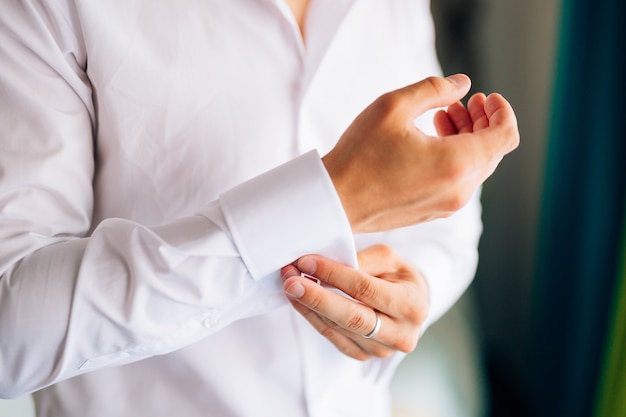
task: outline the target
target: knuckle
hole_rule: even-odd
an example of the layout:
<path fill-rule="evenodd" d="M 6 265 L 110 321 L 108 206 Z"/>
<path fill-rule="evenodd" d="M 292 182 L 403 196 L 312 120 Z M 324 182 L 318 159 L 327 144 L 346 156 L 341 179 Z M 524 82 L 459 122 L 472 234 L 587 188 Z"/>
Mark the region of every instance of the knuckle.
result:
<path fill-rule="evenodd" d="M 353 314 L 346 323 L 346 327 L 350 330 L 362 330 L 367 331 L 368 329 L 368 324 L 363 314 L 359 313 Z"/>
<path fill-rule="evenodd" d="M 420 324 L 421 315 L 421 311 L 418 305 L 414 304 L 411 304 L 403 306 L 401 313 L 407 322 L 411 324 Z"/>
<path fill-rule="evenodd" d="M 417 317 L 417 322 L 420 326 L 426 321 L 428 317 L 430 312 L 429 303 L 427 302 L 422 302 L 424 303 L 420 303 L 417 314 L 416 319 Z"/>
<path fill-rule="evenodd" d="M 377 290 L 374 284 L 373 280 L 365 278 L 359 280 L 355 285 L 353 297 L 360 301 L 366 301 L 375 299 L 377 294 Z"/>
<path fill-rule="evenodd" d="M 300 302 L 304 303 L 307 307 L 314 311 L 318 310 L 322 304 L 323 300 L 321 296 L 317 295 L 313 295 L 309 294 L 313 291 L 307 291 L 302 299 L 300 299 Z"/>
<path fill-rule="evenodd" d="M 440 164 L 439 173 L 444 182 L 448 184 L 449 192 L 442 203 L 442 209 L 449 212 L 455 212 L 462 208 L 469 200 L 474 190 L 471 183 L 472 166 L 468 166 L 462 159 L 454 156 L 450 156 Z"/>
<path fill-rule="evenodd" d="M 519 130 L 515 127 L 511 127 L 511 129 L 509 133 L 510 141 L 510 147 L 511 151 L 515 149 L 519 146 L 521 140 Z"/>
<path fill-rule="evenodd" d="M 429 76 L 423 80 L 425 84 L 429 85 L 436 93 L 438 95 L 443 95 L 446 91 L 446 87 L 449 87 L 449 81 L 447 81 L 439 77 L 431 76 Z"/>
<path fill-rule="evenodd" d="M 391 247 L 387 245 L 383 244 L 375 244 L 365 249 L 358 252 L 357 255 L 357 261 L 359 265 L 366 265 L 377 260 L 382 258 L 385 259 L 395 256 L 395 253 Z"/>
<path fill-rule="evenodd" d="M 427 303 L 417 303 L 407 307 L 407 312 L 406 316 L 409 321 L 415 325 L 419 326 L 423 324 L 428 316 L 429 309 Z"/>
<path fill-rule="evenodd" d="M 423 287 L 411 287 L 405 291 L 408 293 L 407 301 L 400 306 L 400 314 L 405 325 L 410 326 L 417 332 L 426 320 L 429 313 L 429 307 L 428 296 Z"/>
<path fill-rule="evenodd" d="M 333 341 L 337 336 L 337 331 L 334 327 L 330 326 L 326 326 L 320 330 L 320 334 L 327 339 L 331 341 Z"/>
<path fill-rule="evenodd" d="M 411 324 L 415 326 L 420 326 L 424 323 L 428 316 L 429 310 L 429 304 L 422 288 L 416 288 L 412 290 L 407 290 L 411 300 L 401 306 L 401 315 Z"/>
<path fill-rule="evenodd" d="M 447 212 L 455 212 L 461 209 L 468 202 L 469 198 L 464 190 L 459 190 L 451 195 L 448 199 L 444 208 Z"/>
<path fill-rule="evenodd" d="M 464 162 L 465 160 L 460 156 L 456 153 L 450 152 L 441 162 L 439 168 L 441 176 L 447 181 L 453 183 L 457 183 L 464 179 L 468 172 L 468 168 Z"/>
<path fill-rule="evenodd" d="M 315 275 L 316 278 L 320 279 L 325 282 L 335 286 L 339 283 L 337 281 L 342 275 L 341 267 L 333 263 L 319 261 Z"/>
<path fill-rule="evenodd" d="M 514 125 L 501 126 L 499 130 L 495 130 L 499 140 L 500 147 L 499 151 L 501 155 L 509 153 L 519 147 L 521 139 L 519 131 L 516 125 L 512 124 Z"/>
<path fill-rule="evenodd" d="M 402 101 L 401 96 L 397 91 L 392 91 L 382 95 L 376 99 L 376 106 L 378 111 L 384 116 L 388 116 L 392 114 L 400 105 Z"/>
<path fill-rule="evenodd" d="M 412 335 L 410 336 L 402 337 L 393 343 L 393 348 L 404 353 L 410 353 L 416 348 L 418 339 L 417 336 Z"/>
<path fill-rule="evenodd" d="M 374 246 L 374 247 L 379 254 L 381 256 L 387 258 L 385 257 L 390 257 L 394 254 L 394 250 L 388 245 L 382 244 L 378 244 Z"/>

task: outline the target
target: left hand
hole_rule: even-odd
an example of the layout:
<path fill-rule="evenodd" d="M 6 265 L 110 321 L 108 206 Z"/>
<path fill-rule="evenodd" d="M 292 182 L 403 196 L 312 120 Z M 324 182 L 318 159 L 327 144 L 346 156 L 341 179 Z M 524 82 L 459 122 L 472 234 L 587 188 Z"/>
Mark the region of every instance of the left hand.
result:
<path fill-rule="evenodd" d="M 467 76 L 457 74 L 446 78 L 430 77 L 406 87 L 383 94 L 355 118 L 351 125 L 345 130 L 334 147 L 322 160 L 340 199 L 354 234 L 389 230 L 450 216 L 464 206 L 482 183 L 493 173 L 505 155 L 514 150 L 519 145 L 519 135 L 515 114 L 510 104 L 499 94 L 475 94 L 468 100 L 467 108 L 458 101 L 469 91 L 471 82 Z M 414 119 L 426 111 L 447 105 L 448 109 L 439 111 L 433 121 L 440 137 L 428 135 L 415 127 Z"/>
<path fill-rule="evenodd" d="M 285 291 L 293 307 L 343 353 L 358 360 L 365 360 L 375 357 L 387 357 L 397 351 L 411 352 L 415 347 L 428 312 L 428 290 L 426 281 L 421 274 L 389 247 L 382 245 L 376 245 L 359 252 L 358 257 L 360 270 L 356 270 L 318 255 L 307 255 L 281 270 Z M 301 272 L 311 275 L 351 296 L 351 299 L 301 276 Z M 382 322 L 380 329 L 376 336 L 370 339 L 364 338 L 374 329 L 376 321 L 376 310 Z"/>

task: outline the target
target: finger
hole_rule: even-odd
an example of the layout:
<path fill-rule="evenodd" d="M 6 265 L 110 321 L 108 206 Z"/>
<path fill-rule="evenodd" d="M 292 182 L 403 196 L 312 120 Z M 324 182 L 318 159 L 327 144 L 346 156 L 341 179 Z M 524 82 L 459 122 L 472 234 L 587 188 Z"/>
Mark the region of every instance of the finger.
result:
<path fill-rule="evenodd" d="M 371 306 L 360 303 L 329 290 L 302 277 L 295 276 L 287 279 L 284 283 L 284 289 L 287 295 L 296 300 L 301 304 L 345 329 L 360 336 L 369 334 L 375 326 L 376 318 Z M 379 313 L 384 320 L 383 313 Z"/>
<path fill-rule="evenodd" d="M 458 133 L 455 126 L 450 118 L 448 114 L 445 110 L 441 110 L 435 113 L 433 121 L 438 135 L 440 137 L 454 135 Z"/>
<path fill-rule="evenodd" d="M 291 264 L 281 268 L 280 273 L 281 278 L 284 280 L 292 276 L 300 275 L 300 271 L 293 265 Z"/>
<path fill-rule="evenodd" d="M 461 74 L 456 74 L 445 78 L 437 77 L 430 77 L 413 84 L 390 93 L 392 96 L 396 96 L 405 101 L 405 105 L 410 109 L 408 117 L 412 120 L 426 111 L 432 109 L 439 107 L 444 107 L 458 101 L 462 98 L 469 92 L 471 85 L 471 81 L 468 76 Z"/>
<path fill-rule="evenodd" d="M 385 358 L 390 356 L 398 350 L 378 342 L 374 339 L 367 339 L 354 333 L 346 331 L 335 323 L 321 316 L 294 300 L 290 300 L 291 304 L 322 336 L 326 338 L 343 353 L 357 360 L 366 360 L 375 357 Z"/>
<path fill-rule="evenodd" d="M 448 107 L 447 112 L 452 122 L 455 126 L 458 133 L 468 133 L 473 132 L 474 128 L 474 124 L 472 118 L 469 113 L 467 109 L 459 102 L 455 102 Z"/>
<path fill-rule="evenodd" d="M 485 106 L 485 112 L 489 120 L 490 126 L 498 126 L 503 130 L 502 134 L 509 139 L 507 151 L 509 152 L 513 150 L 519 145 L 519 134 L 516 117 L 512 107 L 500 94 L 494 93 L 486 97 Z"/>
<path fill-rule="evenodd" d="M 359 266 L 359 270 L 369 275 L 377 277 L 387 273 L 394 272 L 401 266 L 399 262 L 401 260 L 396 253 L 391 247 L 382 244 L 378 244 L 359 251 L 357 254 L 357 261 Z"/>
<path fill-rule="evenodd" d="M 485 112 L 485 105 L 486 97 L 483 93 L 479 93 L 472 96 L 468 102 L 468 110 L 472 120 L 473 126 L 473 130 L 476 131 L 485 128 L 489 126 L 489 119 Z"/>
<path fill-rule="evenodd" d="M 325 316 L 323 312 L 309 308 L 304 302 L 304 297 L 297 299 L 290 298 L 289 300 L 295 309 L 322 335 L 330 341 L 343 352 L 355 358 L 362 360 L 366 359 L 370 356 L 374 356 L 384 358 L 389 356 L 396 351 L 401 351 L 407 353 L 413 350 L 417 344 L 419 336 L 419 327 L 416 332 L 407 333 L 406 329 L 402 330 L 394 327 L 394 322 L 387 316 L 379 312 L 381 323 L 378 331 L 374 337 L 368 338 L 363 336 L 370 334 L 377 325 L 377 313 L 369 308 L 370 322 L 370 329 L 364 333 L 355 331 L 340 322 L 336 321 L 331 317 Z"/>
<path fill-rule="evenodd" d="M 297 268 L 304 273 L 314 276 L 324 282 L 341 290 L 360 302 L 387 313 L 393 313 L 386 310 L 389 306 L 397 304 L 390 296 L 395 293 L 388 287 L 392 285 L 384 280 L 378 279 L 362 271 L 355 270 L 352 268 L 317 255 L 308 255 L 299 259 L 296 263 Z"/>
<path fill-rule="evenodd" d="M 497 133 L 506 139 L 506 153 L 510 152 L 519 146 L 519 133 L 515 114 L 510 104 L 500 94 L 494 93 L 486 97 L 485 106 L 485 112 L 489 120 L 490 127 L 496 127 Z"/>
<path fill-rule="evenodd" d="M 296 311 L 302 315 L 320 334 L 331 342 L 341 352 L 357 360 L 366 360 L 371 358 L 371 354 L 366 351 L 352 339 L 344 334 L 336 325 L 334 326 L 329 322 L 323 319 L 314 311 L 305 306 L 296 300 L 290 298 L 290 302 Z"/>
<path fill-rule="evenodd" d="M 479 130 L 475 130 L 473 134 L 465 135 L 449 136 L 447 144 L 457 148 L 456 153 L 483 163 L 475 164 L 479 168 L 481 182 L 485 180 L 495 169 L 504 156 L 514 150 L 519 144 L 519 134 L 515 115 L 509 103 L 498 94 L 491 94 L 485 99 L 484 112 L 488 119 L 488 127 Z"/>

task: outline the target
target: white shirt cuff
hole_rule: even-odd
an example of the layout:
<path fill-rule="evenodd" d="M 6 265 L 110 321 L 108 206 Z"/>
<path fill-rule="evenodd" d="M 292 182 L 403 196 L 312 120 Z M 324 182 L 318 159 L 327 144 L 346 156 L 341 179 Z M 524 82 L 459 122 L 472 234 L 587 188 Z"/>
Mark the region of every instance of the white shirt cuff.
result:
<path fill-rule="evenodd" d="M 220 195 L 221 204 L 226 221 L 241 256 L 253 278 L 257 281 L 304 255 L 313 253 L 322 255 L 350 266 L 357 267 L 356 252 L 351 229 L 342 205 L 331 180 L 317 152 L 312 150 L 301 156 L 244 183 Z"/>

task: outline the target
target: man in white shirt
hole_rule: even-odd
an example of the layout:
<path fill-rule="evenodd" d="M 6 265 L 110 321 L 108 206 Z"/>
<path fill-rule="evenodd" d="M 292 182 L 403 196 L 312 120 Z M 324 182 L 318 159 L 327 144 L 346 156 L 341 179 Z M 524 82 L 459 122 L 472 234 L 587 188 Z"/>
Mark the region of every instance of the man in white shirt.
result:
<path fill-rule="evenodd" d="M 420 334 L 452 305 L 471 281 L 477 262 L 476 248 L 481 229 L 477 188 L 518 143 L 514 113 L 500 95 L 474 95 L 466 108 L 457 102 L 470 90 L 467 76 L 440 79 L 427 0 L 286 0 L 208 1 L 126 0 L 99 2 L 56 0 L 7 0 L 0 8 L 0 397 L 15 397 L 34 391 L 39 416 L 207 416 L 388 416 L 387 384 L 403 353 L 413 349 Z M 434 136 L 432 109 L 450 105 L 434 117 L 440 137 Z M 321 286 L 301 273 L 321 279 Z"/>

